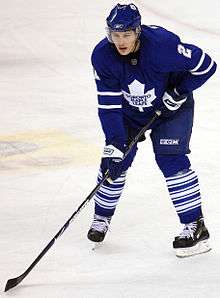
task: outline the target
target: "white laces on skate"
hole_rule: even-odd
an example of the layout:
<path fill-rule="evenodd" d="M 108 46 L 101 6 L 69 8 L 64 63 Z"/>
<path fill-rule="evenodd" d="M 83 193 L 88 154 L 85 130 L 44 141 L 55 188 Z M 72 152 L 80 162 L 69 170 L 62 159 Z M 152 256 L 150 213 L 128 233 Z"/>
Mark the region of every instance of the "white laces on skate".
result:
<path fill-rule="evenodd" d="M 195 232 L 197 228 L 197 223 L 195 222 L 191 222 L 193 223 L 185 224 L 183 231 L 180 233 L 179 238 L 194 238 L 194 232 Z"/>
<path fill-rule="evenodd" d="M 109 227 L 110 223 L 110 219 L 106 217 L 97 215 L 95 215 L 93 222 L 91 226 L 91 229 L 93 229 L 97 231 L 106 233 Z"/>

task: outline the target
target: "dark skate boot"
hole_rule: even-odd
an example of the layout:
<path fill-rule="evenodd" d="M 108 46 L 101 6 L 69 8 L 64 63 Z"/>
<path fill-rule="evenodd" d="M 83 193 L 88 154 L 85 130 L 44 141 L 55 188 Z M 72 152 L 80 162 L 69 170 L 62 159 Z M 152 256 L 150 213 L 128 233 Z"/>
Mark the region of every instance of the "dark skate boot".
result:
<path fill-rule="evenodd" d="M 187 224 L 184 225 L 184 228 L 180 235 L 176 237 L 175 238 L 173 242 L 173 247 L 176 253 L 177 258 L 178 257 L 186 257 L 195 255 L 207 252 L 211 250 L 211 249 L 208 242 L 209 237 L 209 233 L 206 227 L 205 226 L 203 217 L 200 217 L 195 221 L 191 223 Z"/>
<path fill-rule="evenodd" d="M 111 222 L 111 217 L 107 217 L 101 216 L 95 214 L 94 217 L 94 219 L 90 228 L 88 232 L 87 237 L 88 239 L 94 242 L 102 242 L 104 239 L 107 232 L 109 228 L 110 220 Z"/>

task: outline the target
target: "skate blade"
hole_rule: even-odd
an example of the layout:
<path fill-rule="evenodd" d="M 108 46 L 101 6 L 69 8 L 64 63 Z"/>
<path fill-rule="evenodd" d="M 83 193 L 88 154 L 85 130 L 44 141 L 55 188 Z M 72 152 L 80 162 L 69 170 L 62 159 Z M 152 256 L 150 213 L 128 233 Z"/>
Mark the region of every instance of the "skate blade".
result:
<path fill-rule="evenodd" d="M 91 250 L 94 251 L 95 251 L 99 249 L 103 246 L 103 242 L 95 242 L 91 244 Z"/>
<path fill-rule="evenodd" d="M 176 256 L 180 258 L 183 258 L 192 256 L 208 252 L 212 249 L 211 248 L 209 244 L 208 240 L 204 240 L 199 242 L 195 245 L 195 246 L 187 248 L 179 248 L 175 249 Z"/>

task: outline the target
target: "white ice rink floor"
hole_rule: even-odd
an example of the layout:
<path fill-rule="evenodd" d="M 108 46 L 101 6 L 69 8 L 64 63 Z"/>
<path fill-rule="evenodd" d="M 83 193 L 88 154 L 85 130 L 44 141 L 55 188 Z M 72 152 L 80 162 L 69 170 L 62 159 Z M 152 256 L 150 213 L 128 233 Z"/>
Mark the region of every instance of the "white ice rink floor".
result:
<path fill-rule="evenodd" d="M 105 34 L 105 18 L 116 1 L 42 0 L 0 0 L 0 104 L 1 108 L 0 133 L 0 194 L 1 198 L 0 219 L 0 297 L 45 298 L 186 298 L 218 298 L 220 290 L 220 166 L 219 154 L 220 108 L 219 94 L 220 78 L 219 71 L 199 90 L 195 92 L 196 110 L 194 129 L 191 143 L 193 168 L 198 171 L 203 198 L 203 209 L 211 237 L 212 252 L 187 259 L 177 259 L 172 250 L 172 241 L 180 227 L 165 186 L 163 178 L 156 166 L 149 140 L 141 145 L 136 159 L 127 179 L 127 186 L 123 194 L 104 246 L 96 251 L 92 251 L 86 237 L 93 213 L 93 201 L 88 205 L 21 284 L 5 294 L 4 289 L 7 280 L 23 273 L 95 186 L 97 171 L 103 143 L 103 137 L 97 114 L 95 85 L 90 64 L 90 55 L 94 46 Z M 150 1 L 134 1 L 139 7 L 145 24 L 159 24 L 179 34 L 185 42 L 197 44 L 210 54 L 217 63 L 220 59 L 220 1 L 198 1 Z"/>

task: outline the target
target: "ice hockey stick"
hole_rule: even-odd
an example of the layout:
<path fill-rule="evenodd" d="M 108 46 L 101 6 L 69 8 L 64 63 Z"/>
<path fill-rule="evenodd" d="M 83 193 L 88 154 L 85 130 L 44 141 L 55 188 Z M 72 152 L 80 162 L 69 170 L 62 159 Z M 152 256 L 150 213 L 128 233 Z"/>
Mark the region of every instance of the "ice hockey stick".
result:
<path fill-rule="evenodd" d="M 61 236 L 68 227 L 70 224 L 80 212 L 88 203 L 96 193 L 102 185 L 103 184 L 105 180 L 109 178 L 109 176 L 108 172 L 107 172 L 102 179 L 91 192 L 87 197 L 80 205 L 78 208 L 65 223 L 62 227 L 53 238 L 42 251 L 28 268 L 19 276 L 8 280 L 5 287 L 5 292 L 18 285 L 30 272 L 41 259 L 53 245 L 57 239 Z M 124 159 L 129 153 L 133 147 L 138 141 L 142 135 L 146 132 L 161 113 L 160 111 L 156 111 L 156 112 L 146 125 L 142 128 L 135 138 L 133 139 L 129 145 L 128 149 L 125 154 Z"/>

